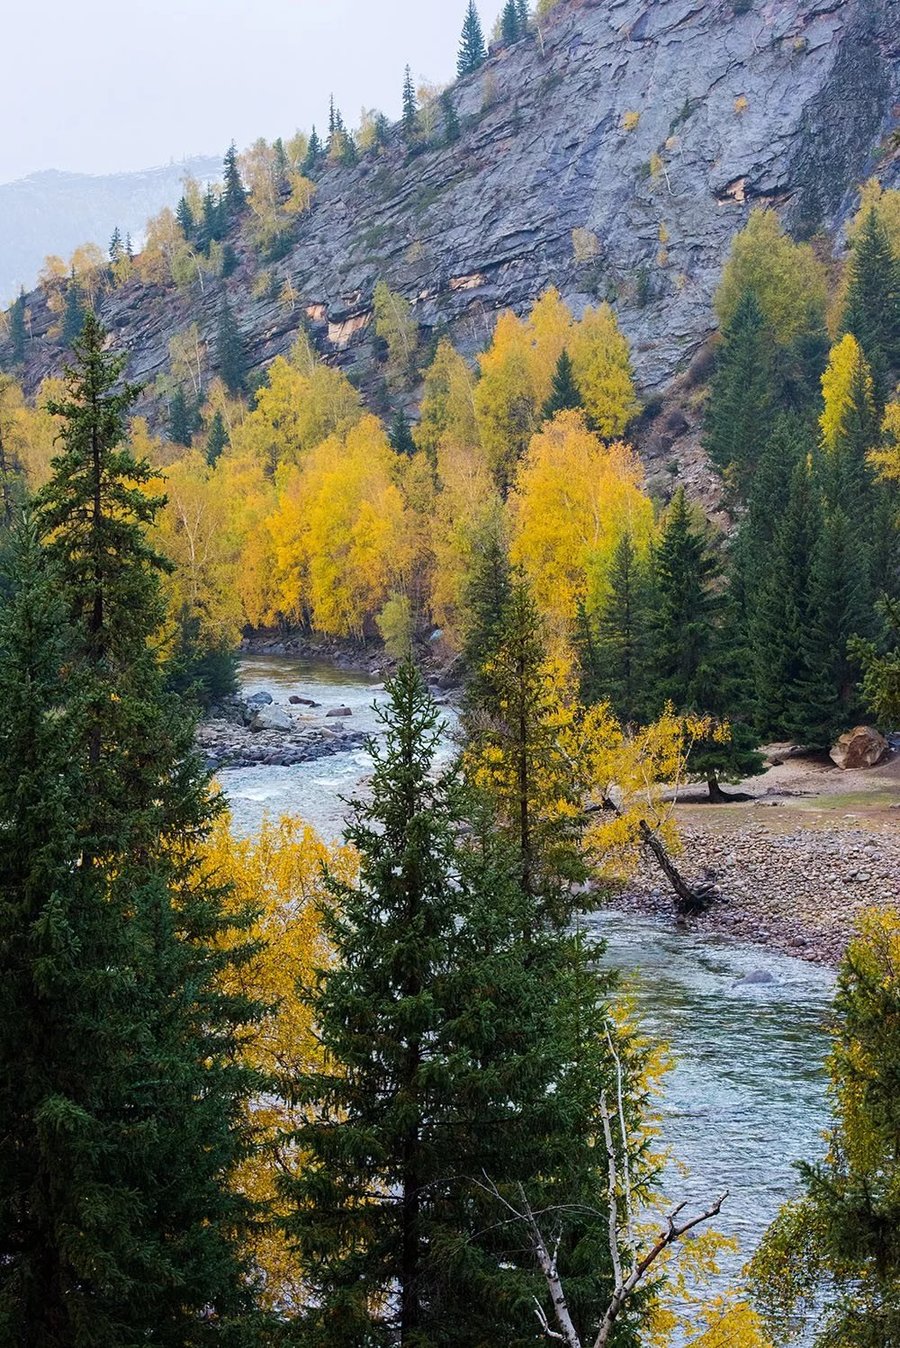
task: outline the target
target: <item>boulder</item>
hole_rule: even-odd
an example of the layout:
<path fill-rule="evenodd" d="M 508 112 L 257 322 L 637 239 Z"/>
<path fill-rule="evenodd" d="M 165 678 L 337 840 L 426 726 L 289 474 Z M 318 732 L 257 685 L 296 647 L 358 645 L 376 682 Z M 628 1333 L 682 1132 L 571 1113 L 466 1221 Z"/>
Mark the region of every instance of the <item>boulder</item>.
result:
<path fill-rule="evenodd" d="M 319 707 L 321 705 L 313 700 L 296 695 L 291 695 L 288 700 L 291 705 L 302 706 L 313 708 Z"/>
<path fill-rule="evenodd" d="M 272 705 L 274 701 L 273 695 L 266 691 L 260 691 L 248 696 L 245 700 L 248 706 L 259 707 Z"/>
<path fill-rule="evenodd" d="M 328 718 L 348 717 L 353 715 L 352 709 L 341 706 L 343 707 L 334 708 L 327 711 L 326 716 Z"/>
<path fill-rule="evenodd" d="M 888 741 L 874 728 L 867 726 L 857 726 L 840 737 L 830 752 L 830 758 L 840 769 L 862 769 L 874 767 L 885 757 L 889 749 Z"/>
<path fill-rule="evenodd" d="M 275 706 L 266 705 L 260 707 L 253 717 L 250 728 L 255 731 L 265 731 L 269 730 L 282 731 L 288 731 L 293 729 L 293 722 L 287 712 Z"/>
<path fill-rule="evenodd" d="M 774 975 L 770 972 L 765 970 L 754 970 L 739 980 L 737 986 L 758 985 L 767 985 L 776 982 Z"/>

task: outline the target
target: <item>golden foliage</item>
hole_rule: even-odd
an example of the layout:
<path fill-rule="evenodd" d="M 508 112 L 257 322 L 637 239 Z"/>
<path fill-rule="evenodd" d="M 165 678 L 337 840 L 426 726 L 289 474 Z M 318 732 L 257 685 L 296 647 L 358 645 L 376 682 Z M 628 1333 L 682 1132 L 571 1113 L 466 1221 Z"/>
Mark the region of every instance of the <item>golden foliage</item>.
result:
<path fill-rule="evenodd" d="M 900 399 L 887 404 L 882 427 L 883 444 L 881 448 L 873 452 L 870 457 L 879 474 L 884 481 L 900 482 Z"/>
<path fill-rule="evenodd" d="M 634 131 L 640 123 L 641 115 L 639 111 L 630 110 L 623 113 L 621 124 L 624 131 L 629 132 Z"/>
<path fill-rule="evenodd" d="M 242 1191 L 269 1210 L 269 1220 L 252 1238 L 252 1256 L 264 1275 L 263 1302 L 268 1309 L 287 1309 L 302 1303 L 302 1273 L 296 1255 L 275 1223 L 283 1211 L 279 1179 L 295 1175 L 302 1163 L 302 1155 L 281 1136 L 301 1121 L 301 1115 L 278 1090 L 278 1082 L 299 1078 L 319 1066 L 319 1049 L 310 1011 L 299 990 L 310 987 L 319 968 L 327 967 L 329 952 L 321 931 L 320 912 L 328 900 L 322 876 L 325 866 L 340 880 L 350 882 L 355 874 L 355 855 L 346 847 L 326 847 L 315 832 L 297 819 L 282 818 L 277 824 L 267 820 L 253 840 L 235 838 L 227 819 L 219 821 L 206 847 L 204 861 L 216 880 L 231 885 L 236 912 L 249 908 L 257 914 L 247 938 L 260 949 L 248 962 L 230 966 L 225 980 L 228 990 L 271 1008 L 261 1021 L 246 1032 L 241 1048 L 243 1060 L 274 1084 L 251 1108 L 258 1148 L 240 1169 L 235 1180 Z"/>
<path fill-rule="evenodd" d="M 573 327 L 569 348 L 577 384 L 590 418 L 599 435 L 606 439 L 615 439 L 623 435 L 629 423 L 640 409 L 634 387 L 628 341 L 620 331 L 614 314 L 609 304 L 604 303 L 597 308 L 588 307 L 581 321 Z"/>
<path fill-rule="evenodd" d="M 785 234 L 775 212 L 758 208 L 753 210 L 745 228 L 736 236 L 716 294 L 716 311 L 723 328 L 732 320 L 745 290 L 753 290 L 774 339 L 782 346 L 789 346 L 804 333 L 824 325 L 827 294 L 825 272 L 809 244 L 796 244 Z"/>
<path fill-rule="evenodd" d="M 827 451 L 834 452 L 838 448 L 848 412 L 852 409 L 854 392 L 861 378 L 874 421 L 874 388 L 871 374 L 860 347 L 855 337 L 849 332 L 832 348 L 826 370 L 822 376 L 823 410 L 820 419 L 823 446 Z"/>
<path fill-rule="evenodd" d="M 880 222 L 886 230 L 894 257 L 900 261 L 900 190 L 894 189 L 884 190 L 878 179 L 873 177 L 861 188 L 859 209 L 848 229 L 848 238 L 853 241 L 861 229 L 870 209 L 874 208 Z"/>
<path fill-rule="evenodd" d="M 249 454 L 265 466 L 267 472 L 273 475 L 278 465 L 298 463 L 306 452 L 334 433 L 341 433 L 360 419 L 362 415 L 359 395 L 342 372 L 317 363 L 307 370 L 299 368 L 292 351 L 291 360 L 279 356 L 270 365 L 266 384 L 258 392 L 254 409 L 231 435 L 235 451 Z"/>
<path fill-rule="evenodd" d="M 512 529 L 511 558 L 528 574 L 539 609 L 562 631 L 573 621 L 580 600 L 594 612 L 605 596 L 609 571 L 619 541 L 629 533 L 640 556 L 646 555 L 653 533 L 653 506 L 642 489 L 643 471 L 631 448 L 619 442 L 607 446 L 587 428 L 581 412 L 561 412 L 534 437 L 517 471 L 510 506 Z"/>
<path fill-rule="evenodd" d="M 314 448 L 303 465 L 288 471 L 283 480 L 279 506 L 269 523 L 274 548 L 279 610 L 296 618 L 308 611 L 317 630 L 336 635 L 362 635 L 367 618 L 377 613 L 391 592 L 404 590 L 412 557 L 406 507 L 398 476 L 401 465 L 393 452 L 380 421 L 368 415 L 343 436 L 333 435 Z"/>
<path fill-rule="evenodd" d="M 470 448 L 480 447 L 480 443 L 475 406 L 475 379 L 468 364 L 445 337 L 439 343 L 433 360 L 426 372 L 419 421 L 413 434 L 417 445 L 434 457 L 442 445 Z"/>

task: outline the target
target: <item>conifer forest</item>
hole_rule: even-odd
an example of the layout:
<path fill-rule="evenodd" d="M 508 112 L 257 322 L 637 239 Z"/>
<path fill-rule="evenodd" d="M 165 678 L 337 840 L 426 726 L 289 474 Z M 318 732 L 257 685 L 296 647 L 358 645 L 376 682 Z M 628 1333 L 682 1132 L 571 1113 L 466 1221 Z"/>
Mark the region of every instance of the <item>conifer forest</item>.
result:
<path fill-rule="evenodd" d="M 900 1348 L 900 7 L 897 0 L 490 0 L 460 0 L 448 18 L 402 0 L 365 61 L 396 88 L 386 113 L 332 93 L 305 130 L 228 144 L 216 176 L 192 178 L 142 226 L 127 212 L 20 282 L 0 313 L 0 1348 Z M 341 56 L 365 39 L 350 23 L 337 42 L 306 6 L 283 6 L 310 88 L 346 88 Z M 278 68 L 282 0 L 215 32 L 214 49 Z M 228 88 L 237 124 L 265 125 L 258 85 Z M 210 79 L 198 51 L 180 118 L 190 130 Z M 441 32 L 441 83 L 419 73 L 426 40 Z M 108 121 L 127 90 L 81 87 Z M 168 18 L 119 13 L 126 36 Z M 35 96 L 68 117 L 49 76 Z"/>

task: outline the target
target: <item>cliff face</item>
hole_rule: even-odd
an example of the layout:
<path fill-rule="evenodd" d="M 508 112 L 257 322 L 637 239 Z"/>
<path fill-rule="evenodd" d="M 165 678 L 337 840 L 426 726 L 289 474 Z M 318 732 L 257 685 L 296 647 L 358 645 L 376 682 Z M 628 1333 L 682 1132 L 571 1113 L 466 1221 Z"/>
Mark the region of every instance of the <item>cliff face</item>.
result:
<path fill-rule="evenodd" d="M 445 331 L 465 350 L 482 346 L 501 307 L 523 310 L 552 282 L 577 311 L 599 299 L 612 299 L 633 346 L 638 377 L 645 392 L 663 389 L 685 368 L 712 328 L 711 297 L 731 239 L 756 204 L 774 205 L 796 232 L 836 231 L 854 205 L 854 189 L 878 164 L 887 183 L 900 178 L 895 150 L 885 155 L 900 115 L 900 0 L 751 0 L 723 0 L 565 0 L 542 31 L 497 54 L 452 92 L 463 131 L 456 143 L 409 157 L 399 144 L 351 169 L 327 168 L 320 177 L 315 207 L 297 226 L 289 254 L 271 267 L 273 297 L 289 279 L 298 298 L 292 310 L 277 299 L 253 297 L 259 266 L 247 244 L 237 243 L 240 264 L 230 279 L 184 293 L 132 283 L 106 297 L 101 316 L 131 355 L 130 377 L 147 381 L 167 367 L 169 337 L 196 320 L 208 340 L 210 369 L 215 371 L 215 320 L 224 288 L 241 323 L 251 364 L 258 367 L 290 348 L 300 323 L 307 320 L 323 353 L 364 375 L 372 360 L 371 297 L 379 278 L 409 299 L 425 332 Z M 35 294 L 26 382 L 31 388 L 61 361 L 60 349 L 45 336 L 51 317 Z"/>

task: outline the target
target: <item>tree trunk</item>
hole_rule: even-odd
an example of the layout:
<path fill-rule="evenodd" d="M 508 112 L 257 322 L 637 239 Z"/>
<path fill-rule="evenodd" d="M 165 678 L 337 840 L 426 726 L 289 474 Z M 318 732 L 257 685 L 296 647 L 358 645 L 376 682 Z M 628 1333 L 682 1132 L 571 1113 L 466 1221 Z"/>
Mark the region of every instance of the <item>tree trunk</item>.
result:
<path fill-rule="evenodd" d="M 643 843 L 652 853 L 669 882 L 678 899 L 678 912 L 685 914 L 702 912 L 708 905 L 707 898 L 690 887 L 680 873 L 663 845 L 646 823 L 641 821 L 640 829 Z"/>

